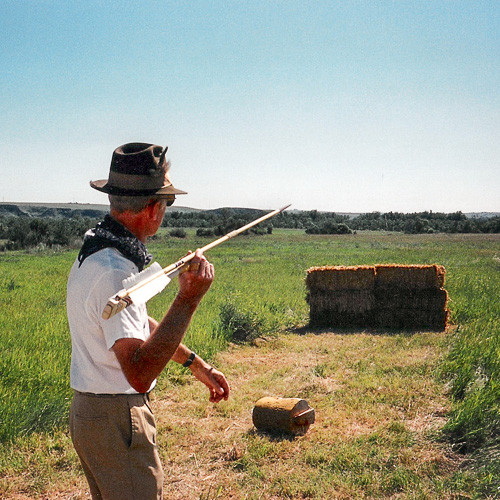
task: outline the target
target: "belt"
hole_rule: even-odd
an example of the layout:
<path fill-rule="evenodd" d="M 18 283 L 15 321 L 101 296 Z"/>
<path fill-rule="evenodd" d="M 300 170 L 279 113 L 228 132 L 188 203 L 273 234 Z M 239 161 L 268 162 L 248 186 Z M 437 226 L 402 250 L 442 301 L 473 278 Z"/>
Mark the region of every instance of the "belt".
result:
<path fill-rule="evenodd" d="M 145 393 L 133 393 L 127 394 L 123 393 L 111 394 L 100 393 L 98 394 L 94 393 L 82 392 L 74 389 L 74 392 L 78 394 L 86 397 L 101 398 L 122 398 L 142 396 L 144 398 L 149 402 L 149 392 Z"/>

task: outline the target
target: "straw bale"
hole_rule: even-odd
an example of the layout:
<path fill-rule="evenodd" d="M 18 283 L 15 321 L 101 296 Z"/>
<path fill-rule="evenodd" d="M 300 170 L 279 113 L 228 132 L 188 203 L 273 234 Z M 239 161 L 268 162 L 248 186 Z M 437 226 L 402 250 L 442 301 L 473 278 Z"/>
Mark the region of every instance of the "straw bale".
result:
<path fill-rule="evenodd" d="M 375 294 L 369 291 L 349 290 L 342 290 L 333 292 L 317 292 L 309 294 L 308 300 L 311 310 L 324 311 L 328 311 L 356 313 L 363 313 L 374 308 L 375 304 Z"/>
<path fill-rule="evenodd" d="M 444 266 L 438 265 L 404 265 L 393 264 L 389 265 L 376 265 L 376 288 L 396 288 L 419 289 L 439 289 L 444 286 L 445 272 Z"/>
<path fill-rule="evenodd" d="M 325 291 L 348 290 L 373 290 L 375 286 L 375 266 L 323 266 L 321 267 L 313 267 L 307 270 L 306 285 L 310 291 L 317 291 L 321 290 Z"/>
<path fill-rule="evenodd" d="M 439 265 L 399 265 L 394 264 L 371 266 L 333 266 L 313 267 L 307 270 L 306 284 L 309 292 L 307 298 L 310 308 L 310 326 L 351 327 L 379 327 L 399 329 L 427 329 L 442 330 L 446 328 L 449 314 L 446 309 L 448 298 L 447 292 L 442 288 L 444 284 L 445 268 Z"/>
<path fill-rule="evenodd" d="M 449 317 L 449 311 L 445 310 L 436 310 L 432 311 L 426 310 L 404 309 L 376 309 L 373 314 L 374 326 L 393 329 L 405 329 L 409 330 L 422 329 L 431 329 L 437 331 L 445 330 L 447 326 Z"/>
<path fill-rule="evenodd" d="M 382 289 L 376 289 L 375 296 L 377 308 L 382 309 L 410 309 L 428 311 L 437 311 L 446 309 L 448 297 L 447 291 L 443 289 L 418 289 L 414 290 L 397 288 L 389 289 L 386 288 Z"/>
<path fill-rule="evenodd" d="M 310 326 L 352 327 L 354 326 L 363 327 L 372 322 L 371 316 L 375 303 L 374 294 L 370 292 L 354 290 L 345 290 L 333 292 L 321 292 L 309 293 L 308 300 L 310 307 Z"/>
<path fill-rule="evenodd" d="M 371 310 L 364 313 L 359 313 L 341 312 L 330 310 L 324 310 L 320 311 L 311 309 L 310 316 L 310 321 L 309 323 L 311 327 L 321 327 L 344 328 L 363 328 L 373 323 L 372 312 Z"/>

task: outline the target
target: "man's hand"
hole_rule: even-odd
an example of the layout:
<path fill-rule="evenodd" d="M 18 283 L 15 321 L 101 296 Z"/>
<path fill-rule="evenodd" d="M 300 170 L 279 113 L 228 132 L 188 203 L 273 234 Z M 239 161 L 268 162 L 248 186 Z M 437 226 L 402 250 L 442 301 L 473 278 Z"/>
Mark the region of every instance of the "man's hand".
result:
<path fill-rule="evenodd" d="M 203 362 L 194 362 L 190 367 L 192 372 L 196 378 L 207 386 L 210 392 L 210 402 L 217 403 L 224 399 L 227 400 L 230 392 L 229 386 L 224 374 Z"/>
<path fill-rule="evenodd" d="M 187 271 L 183 272 L 179 275 L 179 298 L 189 301 L 199 301 L 209 289 L 214 279 L 214 267 L 206 258 L 198 248 L 195 253 L 195 257 L 189 262 Z"/>

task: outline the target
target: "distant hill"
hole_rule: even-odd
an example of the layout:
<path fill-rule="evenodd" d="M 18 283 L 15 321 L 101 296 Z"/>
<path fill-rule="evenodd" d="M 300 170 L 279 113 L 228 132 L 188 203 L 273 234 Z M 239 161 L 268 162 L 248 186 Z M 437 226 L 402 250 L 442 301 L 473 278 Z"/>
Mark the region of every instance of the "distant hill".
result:
<path fill-rule="evenodd" d="M 109 206 L 100 204 L 64 203 L 8 202 L 0 202 L 0 216 L 16 216 L 50 218 L 77 218 L 77 217 L 98 219 L 103 217 L 109 211 Z M 168 210 L 171 212 L 179 212 L 183 213 L 200 212 L 211 213 L 217 215 L 222 215 L 225 211 L 230 210 L 233 215 L 242 215 L 253 214 L 257 217 L 263 210 L 239 207 L 228 207 L 206 210 L 174 205 Z M 487 218 L 499 216 L 500 212 L 474 212 L 464 214 L 469 218 Z M 362 214 L 351 212 L 336 212 L 337 215 L 344 215 L 349 217 L 350 220 Z M 308 211 L 292 210 L 288 212 L 299 214 Z"/>
<path fill-rule="evenodd" d="M 109 206 L 98 204 L 62 203 L 40 203 L 18 202 L 14 203 L 0 202 L 0 216 L 18 216 L 48 218 L 75 218 L 79 217 L 86 218 L 101 218 L 109 212 Z M 194 209 L 187 207 L 176 206 L 175 210 L 182 212 L 198 211 L 198 209 Z"/>
<path fill-rule="evenodd" d="M 12 216 L 62 218 L 74 218 L 79 217 L 100 218 L 109 212 L 109 205 L 72 203 L 40 203 L 18 202 L 14 203 L 4 202 L 0 202 L 0 216 Z M 233 215 L 239 215 L 256 214 L 256 216 L 266 210 L 238 207 L 225 207 L 207 210 L 175 205 L 168 209 L 169 212 L 179 212 L 183 213 L 202 212 L 218 215 L 222 215 L 225 211 L 230 210 Z"/>
<path fill-rule="evenodd" d="M 2 202 L 0 205 L 0 215 L 9 216 L 39 217 L 42 218 L 70 218 L 81 217 L 98 218 L 108 211 L 107 205 L 83 204 L 79 204 L 33 203 L 17 202 L 19 203 L 8 203 Z"/>

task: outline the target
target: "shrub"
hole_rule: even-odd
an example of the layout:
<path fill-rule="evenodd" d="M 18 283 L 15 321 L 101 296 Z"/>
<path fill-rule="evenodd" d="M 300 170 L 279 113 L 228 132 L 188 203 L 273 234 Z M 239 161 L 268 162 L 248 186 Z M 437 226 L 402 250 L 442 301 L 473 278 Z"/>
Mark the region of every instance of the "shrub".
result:
<path fill-rule="evenodd" d="M 306 234 L 350 234 L 353 232 L 346 224 L 342 223 L 338 224 L 334 222 L 328 221 L 318 226 L 310 226 L 305 230 Z"/>
<path fill-rule="evenodd" d="M 238 309 L 238 307 L 232 302 L 223 303 L 220 309 L 219 318 L 221 331 L 226 339 L 235 342 L 248 342 L 260 336 L 265 332 L 264 321 L 258 317 L 255 313 L 250 311 L 244 312 Z"/>
<path fill-rule="evenodd" d="M 209 228 L 198 228 L 196 232 L 196 236 L 201 237 L 212 237 L 214 236 L 214 232 L 213 229 Z"/>
<path fill-rule="evenodd" d="M 170 231 L 169 234 L 171 237 L 182 238 L 186 238 L 187 235 L 184 229 L 180 228 L 175 228 Z"/>

